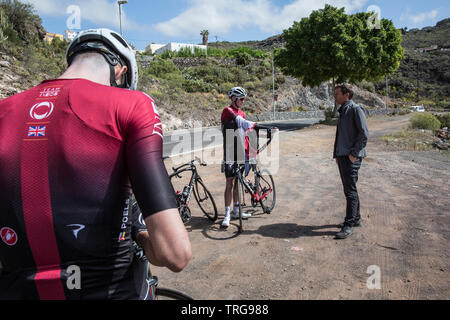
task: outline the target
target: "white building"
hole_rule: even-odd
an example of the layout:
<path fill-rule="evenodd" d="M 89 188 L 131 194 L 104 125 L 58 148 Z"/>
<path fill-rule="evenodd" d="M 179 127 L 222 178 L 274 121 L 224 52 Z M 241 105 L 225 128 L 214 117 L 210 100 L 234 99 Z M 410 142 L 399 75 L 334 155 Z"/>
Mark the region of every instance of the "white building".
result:
<path fill-rule="evenodd" d="M 180 49 L 185 48 L 190 48 L 194 53 L 194 48 L 198 48 L 198 49 L 206 51 L 207 50 L 207 46 L 205 45 L 198 45 L 190 44 L 176 43 L 172 42 L 154 51 L 155 54 L 161 54 L 167 51 L 173 51 L 178 52 Z"/>
<path fill-rule="evenodd" d="M 151 54 L 155 54 L 156 50 L 157 50 L 165 46 L 165 44 L 160 44 L 152 43 L 146 47 L 145 51 Z"/>
<path fill-rule="evenodd" d="M 76 31 L 70 30 L 66 30 L 65 33 L 65 40 L 70 42 L 76 37 L 78 33 Z"/>

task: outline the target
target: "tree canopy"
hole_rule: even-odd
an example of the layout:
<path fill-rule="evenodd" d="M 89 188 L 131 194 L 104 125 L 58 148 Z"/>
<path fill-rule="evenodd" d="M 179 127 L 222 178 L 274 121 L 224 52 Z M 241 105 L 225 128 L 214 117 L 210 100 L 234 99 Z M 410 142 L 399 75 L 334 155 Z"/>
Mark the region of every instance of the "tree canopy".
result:
<path fill-rule="evenodd" d="M 326 81 L 332 79 L 339 83 L 348 82 L 358 82 L 364 80 L 374 81 L 394 72 L 400 67 L 400 61 L 404 58 L 403 49 L 401 45 L 401 31 L 396 29 L 391 20 L 383 19 L 375 27 L 368 23 L 373 15 L 372 13 L 358 13 L 351 15 L 346 15 L 343 8 L 339 9 L 327 4 L 324 9 L 313 11 L 310 16 L 294 23 L 292 27 L 283 31 L 283 37 L 286 43 L 284 48 L 277 49 L 275 53 L 275 62 L 282 70 L 286 74 L 299 78 L 305 85 L 317 86 Z"/>

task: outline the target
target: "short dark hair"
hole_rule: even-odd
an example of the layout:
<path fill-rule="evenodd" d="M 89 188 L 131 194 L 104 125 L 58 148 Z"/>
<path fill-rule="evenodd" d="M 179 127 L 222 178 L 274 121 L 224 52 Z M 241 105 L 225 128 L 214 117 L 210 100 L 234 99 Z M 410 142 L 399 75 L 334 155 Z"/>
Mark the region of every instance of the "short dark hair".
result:
<path fill-rule="evenodd" d="M 349 99 L 352 99 L 354 94 L 354 93 L 349 87 L 344 84 L 343 84 L 336 86 L 336 89 L 340 89 L 343 95 L 347 94 L 348 92 L 349 94 Z"/>

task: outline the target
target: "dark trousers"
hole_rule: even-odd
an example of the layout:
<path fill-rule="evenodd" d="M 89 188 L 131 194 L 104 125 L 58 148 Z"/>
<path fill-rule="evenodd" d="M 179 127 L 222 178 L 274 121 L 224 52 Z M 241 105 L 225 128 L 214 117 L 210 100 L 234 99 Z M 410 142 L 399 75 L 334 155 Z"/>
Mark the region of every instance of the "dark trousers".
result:
<path fill-rule="evenodd" d="M 337 159 L 341 180 L 342 182 L 347 203 L 346 210 L 345 225 L 353 227 L 355 223 L 360 220 L 360 203 L 356 185 L 358 180 L 358 172 L 361 166 L 362 158 L 357 158 L 355 162 L 356 163 L 352 163 L 348 156 L 341 156 L 336 158 Z"/>

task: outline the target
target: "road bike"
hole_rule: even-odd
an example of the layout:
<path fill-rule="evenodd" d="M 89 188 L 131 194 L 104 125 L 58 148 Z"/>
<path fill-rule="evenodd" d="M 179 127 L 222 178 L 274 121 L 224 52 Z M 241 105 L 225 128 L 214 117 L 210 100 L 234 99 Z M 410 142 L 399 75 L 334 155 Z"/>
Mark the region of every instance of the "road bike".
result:
<path fill-rule="evenodd" d="M 184 224 L 187 224 L 191 219 L 191 211 L 189 207 L 189 202 L 193 191 L 197 203 L 204 214 L 212 221 L 216 221 L 218 216 L 217 208 L 213 196 L 206 187 L 196 168 L 195 162 L 198 162 L 202 166 L 207 166 L 207 164 L 202 162 L 197 156 L 195 159 L 178 167 L 172 167 L 173 173 L 169 175 L 170 180 L 175 177 L 182 178 L 181 174 L 190 171 L 192 174 L 188 185 L 184 186 L 183 191 L 176 191 L 176 198 L 179 212 Z"/>
<path fill-rule="evenodd" d="M 242 217 L 243 208 L 245 205 L 245 194 L 249 194 L 252 207 L 254 208 L 260 205 L 265 214 L 271 214 L 274 208 L 276 201 L 276 192 L 274 180 L 269 170 L 265 169 L 261 170 L 259 167 L 258 161 L 256 158 L 248 161 L 246 165 L 250 167 L 248 172 L 253 171 L 253 178 L 251 179 L 244 177 L 245 164 L 239 164 L 236 160 L 233 166 L 235 174 L 235 183 L 238 187 L 239 228 L 239 232 L 243 232 Z M 268 132 L 267 137 L 267 141 L 263 147 L 259 148 L 259 133 L 257 133 L 257 150 L 256 154 L 260 153 L 269 145 L 272 140 L 272 129 L 267 129 Z"/>

